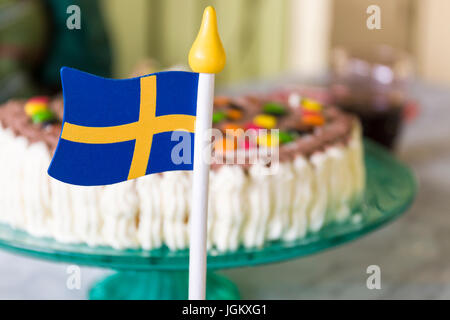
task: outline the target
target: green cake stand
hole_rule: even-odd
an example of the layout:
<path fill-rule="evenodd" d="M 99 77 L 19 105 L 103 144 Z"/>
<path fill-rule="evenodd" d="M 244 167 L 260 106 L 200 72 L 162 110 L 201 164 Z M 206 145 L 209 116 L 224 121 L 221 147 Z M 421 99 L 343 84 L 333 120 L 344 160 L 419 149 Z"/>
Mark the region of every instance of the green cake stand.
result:
<path fill-rule="evenodd" d="M 236 286 L 229 280 L 213 271 L 216 270 L 273 263 L 301 257 L 322 251 L 361 237 L 393 220 L 405 212 L 412 202 L 416 192 L 416 182 L 410 170 L 391 156 L 387 151 L 370 141 L 365 141 L 365 161 L 367 173 L 367 185 L 362 205 L 354 211 L 353 216 L 359 215 L 359 219 L 353 218 L 344 223 L 327 225 L 320 232 L 308 234 L 305 238 L 294 241 L 273 241 L 258 249 L 249 249 L 241 248 L 231 253 L 210 253 L 208 257 L 207 299 L 239 299 L 239 293 Z M 178 251 L 171 251 L 166 248 L 148 251 L 142 250 L 116 250 L 109 247 L 91 247 L 84 245 L 63 244 L 51 239 L 37 238 L 4 225 L 0 225 L 0 247 L 13 252 L 39 258 L 68 263 L 101 267 L 117 270 L 117 272 L 95 284 L 89 292 L 89 299 L 187 299 L 188 287 L 188 269 L 189 255 L 188 250 Z"/>

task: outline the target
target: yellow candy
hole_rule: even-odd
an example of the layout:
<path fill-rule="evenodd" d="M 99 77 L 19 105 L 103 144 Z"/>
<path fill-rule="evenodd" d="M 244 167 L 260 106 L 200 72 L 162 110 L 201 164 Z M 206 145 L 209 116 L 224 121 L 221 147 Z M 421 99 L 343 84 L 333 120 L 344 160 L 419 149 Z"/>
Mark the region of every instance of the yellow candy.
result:
<path fill-rule="evenodd" d="M 30 117 L 39 112 L 44 111 L 48 109 L 48 105 L 47 103 L 39 102 L 27 102 L 25 106 L 25 113 Z"/>
<path fill-rule="evenodd" d="M 279 136 L 273 133 L 267 133 L 269 134 L 264 134 L 258 135 L 257 140 L 258 145 L 264 147 L 275 147 L 279 145 Z"/>
<path fill-rule="evenodd" d="M 308 99 L 304 99 L 302 102 L 302 106 L 305 110 L 314 111 L 321 111 L 322 109 L 322 105 L 316 101 Z"/>
<path fill-rule="evenodd" d="M 253 122 L 256 125 L 262 128 L 271 129 L 275 127 L 277 122 L 276 117 L 269 115 L 262 114 L 254 117 Z"/>

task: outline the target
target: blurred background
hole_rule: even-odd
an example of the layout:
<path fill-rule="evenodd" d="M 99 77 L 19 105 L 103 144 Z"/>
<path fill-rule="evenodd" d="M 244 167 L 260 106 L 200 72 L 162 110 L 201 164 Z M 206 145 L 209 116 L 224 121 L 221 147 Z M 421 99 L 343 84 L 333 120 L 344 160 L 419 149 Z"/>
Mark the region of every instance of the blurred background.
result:
<path fill-rule="evenodd" d="M 84 70 L 101 76 L 121 78 L 146 74 L 169 68 L 187 69 L 187 55 L 198 30 L 203 8 L 212 3 L 219 13 L 219 26 L 228 58 L 226 69 L 218 75 L 219 93 L 225 88 L 238 88 L 237 92 L 246 92 L 245 84 L 272 80 L 275 84 L 312 84 L 326 86 L 327 102 L 332 102 L 360 116 L 366 135 L 389 147 L 394 147 L 404 119 L 415 117 L 418 107 L 408 95 L 407 85 L 413 78 L 444 86 L 450 85 L 450 43 L 442 40 L 450 38 L 450 29 L 445 23 L 450 7 L 450 3 L 437 0 L 424 1 L 412 0 L 282 0 L 183 0 L 76 0 L 0 0 L 0 101 L 39 94 L 57 94 L 60 90 L 59 69 L 64 65 Z"/>
<path fill-rule="evenodd" d="M 207 5 L 214 5 L 218 13 L 220 31 L 227 53 L 227 67 L 218 77 L 218 92 L 233 92 L 262 91 L 308 85 L 309 92 L 358 114 L 363 122 L 365 133 L 392 149 L 396 144 L 396 156 L 413 168 L 419 182 L 419 193 L 411 210 L 395 223 L 359 241 L 323 254 L 277 265 L 228 271 L 227 275 L 239 284 L 244 298 L 450 298 L 450 264 L 445 257 L 450 249 L 448 208 L 450 184 L 450 53 L 450 1 L 432 0 L 128 0 L 0 0 L 0 101 L 39 94 L 55 94 L 60 91 L 59 68 L 66 65 L 107 77 L 126 77 L 159 71 L 168 68 L 186 68 L 188 52 L 198 30 L 203 9 Z M 105 271 L 83 268 L 83 292 L 69 292 L 65 286 L 65 267 L 0 252 L 0 298 L 83 298 L 92 279 L 104 274 Z M 380 265 L 382 272 L 382 290 L 369 291 L 365 286 L 366 268 L 372 264 Z M 67 13 L 67 7 L 78 4 L 81 14 L 80 29 L 68 29 L 67 20 L 74 12 Z M 379 6 L 380 29 L 368 28 L 368 21 L 375 25 L 374 11 L 367 9 L 373 5 Z"/>
<path fill-rule="evenodd" d="M 450 84 L 450 62 L 447 58 L 450 54 L 450 44 L 444 40 L 450 37 L 450 29 L 446 23 L 450 5 L 447 1 L 431 0 L 424 1 L 412 0 L 253 0 L 249 1 L 235 0 L 183 0 L 0 0 L 0 70 L 2 93 L 2 100 L 19 92 L 31 92 L 18 88 L 27 85 L 54 86 L 59 76 L 57 67 L 64 64 L 84 69 L 91 72 L 118 77 L 128 77 L 139 64 L 153 58 L 154 68 L 164 68 L 175 65 L 186 65 L 188 52 L 198 30 L 203 8 L 209 4 L 214 5 L 219 13 L 219 26 L 228 57 L 227 67 L 219 76 L 219 83 L 224 84 L 277 76 L 281 74 L 299 74 L 310 77 L 316 77 L 329 71 L 332 64 L 332 50 L 338 46 L 357 52 L 375 45 L 388 45 L 409 54 L 416 74 L 421 78 L 437 83 Z M 65 10 L 74 3 L 81 8 L 81 29 L 68 30 L 66 21 L 70 15 Z M 375 3 L 381 10 L 381 29 L 368 30 L 366 22 L 370 15 L 365 10 Z"/>

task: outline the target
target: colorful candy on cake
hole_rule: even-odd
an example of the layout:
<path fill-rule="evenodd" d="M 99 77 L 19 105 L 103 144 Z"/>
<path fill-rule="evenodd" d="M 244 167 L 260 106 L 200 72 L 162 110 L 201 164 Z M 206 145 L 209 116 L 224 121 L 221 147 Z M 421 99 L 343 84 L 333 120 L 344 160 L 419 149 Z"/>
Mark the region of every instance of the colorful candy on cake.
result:
<path fill-rule="evenodd" d="M 301 96 L 296 92 L 282 95 L 272 94 L 264 96 L 216 97 L 212 126 L 225 134 L 214 139 L 212 170 L 210 176 L 210 193 L 208 225 L 208 248 L 220 251 L 232 251 L 241 246 L 249 248 L 263 246 L 265 242 L 275 240 L 294 240 L 318 231 L 327 224 L 349 219 L 361 200 L 365 182 L 360 125 L 355 118 L 332 106 L 325 106 L 318 102 Z M 81 187 L 65 184 L 47 176 L 47 169 L 60 135 L 63 103 L 61 98 L 36 97 L 26 101 L 12 100 L 0 107 L 0 145 L 2 149 L 0 165 L 0 222 L 41 237 L 52 237 L 61 242 L 86 243 L 93 246 L 104 245 L 120 249 L 127 248 L 154 249 L 166 244 L 171 250 L 186 249 L 189 244 L 189 222 L 191 183 L 191 172 L 168 172 L 150 175 L 118 184 L 98 187 Z M 275 150 L 268 162 L 250 161 L 255 152 L 265 149 Z M 244 162 L 226 161 L 240 152 L 244 153 Z M 257 132 L 254 136 L 247 132 Z"/>

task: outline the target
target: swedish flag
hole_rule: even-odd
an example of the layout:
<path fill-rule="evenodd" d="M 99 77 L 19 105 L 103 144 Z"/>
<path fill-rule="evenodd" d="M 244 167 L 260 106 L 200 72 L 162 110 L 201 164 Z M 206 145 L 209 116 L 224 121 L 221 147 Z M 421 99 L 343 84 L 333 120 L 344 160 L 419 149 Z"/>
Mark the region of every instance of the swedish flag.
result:
<path fill-rule="evenodd" d="M 198 73 L 174 71 L 157 73 L 141 77 L 122 80 L 105 79 L 73 69 L 64 67 L 61 71 L 64 99 L 64 116 L 62 130 L 58 145 L 48 171 L 49 175 L 61 181 L 78 185 L 103 185 L 115 183 L 154 173 L 175 170 L 193 170 L 193 152 L 190 153 L 191 160 L 176 164 L 171 157 L 172 149 L 180 141 L 172 139 L 172 132 L 177 131 L 189 131 L 191 151 L 193 150 L 198 84 Z"/>

